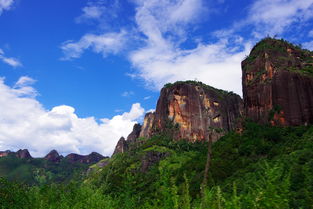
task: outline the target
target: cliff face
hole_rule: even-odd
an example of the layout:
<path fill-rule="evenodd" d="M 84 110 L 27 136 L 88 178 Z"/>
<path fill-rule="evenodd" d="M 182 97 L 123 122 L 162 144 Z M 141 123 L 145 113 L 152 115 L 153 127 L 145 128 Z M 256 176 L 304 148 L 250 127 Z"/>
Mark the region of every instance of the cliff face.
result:
<path fill-rule="evenodd" d="M 118 153 L 123 153 L 127 151 L 128 150 L 128 146 L 126 141 L 124 137 L 121 137 L 118 142 L 112 155 L 112 156 Z"/>
<path fill-rule="evenodd" d="M 141 125 L 137 123 L 137 125 L 136 123 L 133 127 L 133 131 L 129 134 L 127 138 L 127 142 L 135 142 L 138 137 L 139 137 L 142 127 Z"/>
<path fill-rule="evenodd" d="M 253 121 L 265 124 L 269 122 L 273 125 L 293 126 L 300 125 L 312 124 L 313 120 L 313 53 L 307 50 L 303 50 L 285 41 L 283 41 L 267 38 L 258 43 L 252 50 L 250 54 L 242 63 L 242 78 L 243 92 L 245 113 L 247 117 L 252 119 Z"/>
<path fill-rule="evenodd" d="M 44 158 L 45 159 L 52 162 L 60 162 L 63 157 L 59 155 L 59 153 L 55 150 L 53 150 L 49 152 Z"/>
<path fill-rule="evenodd" d="M 152 135 L 153 124 L 154 120 L 154 115 L 155 117 L 154 113 L 150 112 L 145 115 L 143 124 L 141 130 L 139 137 L 143 137 L 148 138 Z"/>
<path fill-rule="evenodd" d="M 190 141 L 207 140 L 210 131 L 214 130 L 213 140 L 216 140 L 226 132 L 236 128 L 236 119 L 240 117 L 242 112 L 242 100 L 238 95 L 213 88 L 199 82 L 189 81 L 184 82 L 178 82 L 165 86 L 161 91 L 160 97 L 158 101 L 156 110 L 154 115 L 153 128 L 160 129 L 160 130 L 164 129 L 169 121 L 178 124 L 178 131 L 175 137 L 177 139 L 186 139 Z"/>
<path fill-rule="evenodd" d="M 27 149 L 22 149 L 24 150 L 21 149 L 17 151 L 15 155 L 16 155 L 17 158 L 26 159 L 32 159 L 32 157 Z"/>

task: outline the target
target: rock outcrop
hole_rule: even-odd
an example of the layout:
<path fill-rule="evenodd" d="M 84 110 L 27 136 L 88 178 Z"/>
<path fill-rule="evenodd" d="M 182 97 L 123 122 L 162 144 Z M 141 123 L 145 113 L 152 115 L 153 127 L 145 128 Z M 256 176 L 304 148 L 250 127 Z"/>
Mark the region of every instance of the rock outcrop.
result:
<path fill-rule="evenodd" d="M 70 162 L 75 163 L 77 162 L 85 164 L 92 164 L 96 163 L 105 158 L 105 157 L 98 153 L 94 152 L 90 153 L 92 154 L 86 155 L 82 155 L 71 153 L 64 158 Z"/>
<path fill-rule="evenodd" d="M 273 125 L 292 126 L 311 124 L 313 123 L 313 53 L 307 50 L 304 50 L 285 41 L 267 38 L 258 43 L 252 50 L 250 54 L 242 63 L 242 78 L 244 106 L 246 116 L 256 122 L 264 124 L 269 123 Z"/>
<path fill-rule="evenodd" d="M 24 159 L 32 159 L 32 157 L 27 149 L 22 149 L 18 150 L 15 154 L 17 158 Z"/>
<path fill-rule="evenodd" d="M 0 151 L 0 157 L 5 157 L 9 155 L 11 153 L 13 153 L 9 150 L 5 150 L 7 151 Z"/>
<path fill-rule="evenodd" d="M 238 95 L 208 86 L 200 82 L 192 81 L 187 81 L 183 82 L 177 82 L 173 84 L 167 84 L 161 91 L 161 92 L 154 115 L 153 128 L 155 129 L 164 130 L 169 123 L 178 124 L 178 132 L 174 135 L 175 139 L 185 139 L 192 142 L 199 141 L 208 140 L 209 132 L 213 133 L 213 141 L 215 141 L 226 132 L 236 128 L 236 122 L 237 118 L 241 117 L 243 105 L 242 100 Z"/>
<path fill-rule="evenodd" d="M 152 112 L 148 112 L 150 113 L 146 113 L 146 115 L 145 115 L 143 124 L 141 130 L 139 137 L 142 137 L 147 138 L 151 137 L 153 129 L 154 115 L 154 113 Z"/>
<path fill-rule="evenodd" d="M 60 156 L 58 152 L 55 150 L 53 150 L 51 151 L 43 158 L 49 161 L 57 163 L 58 162 L 60 162 L 63 157 L 64 156 Z"/>
<path fill-rule="evenodd" d="M 139 137 L 141 130 L 142 126 L 141 125 L 137 123 L 137 124 L 134 125 L 133 130 L 128 136 L 127 138 L 127 142 L 135 142 L 138 137 Z"/>
<path fill-rule="evenodd" d="M 112 156 L 118 153 L 123 153 L 127 151 L 128 149 L 128 145 L 124 137 L 121 137 L 118 142 L 112 155 Z"/>

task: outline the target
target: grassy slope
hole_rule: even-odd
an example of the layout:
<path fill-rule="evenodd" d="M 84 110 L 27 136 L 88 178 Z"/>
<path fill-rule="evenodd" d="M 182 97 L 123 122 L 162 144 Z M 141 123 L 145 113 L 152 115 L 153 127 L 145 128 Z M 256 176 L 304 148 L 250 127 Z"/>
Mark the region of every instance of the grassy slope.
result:
<path fill-rule="evenodd" d="M 206 144 L 197 143 L 191 144 L 184 141 L 173 142 L 167 134 L 155 136 L 148 140 L 143 139 L 143 144 L 134 146 L 130 152 L 117 155 L 110 159 L 110 164 L 103 168 L 97 168 L 93 165 L 93 172 L 82 184 L 78 182 L 67 185 L 57 185 L 53 184 L 49 186 L 25 188 L 0 180 L 0 205 L 13 205 L 19 208 L 155 208 L 244 208 L 312 208 L 313 202 L 313 127 L 303 127 L 285 128 L 262 126 L 251 123 L 246 123 L 246 129 L 241 135 L 234 133 L 229 133 L 213 145 L 213 156 L 208 185 L 202 190 L 204 195 L 200 195 L 200 190 L 206 158 Z M 143 166 L 144 162 L 149 162 L 149 168 Z M 157 163 L 156 158 L 162 159 Z"/>
<path fill-rule="evenodd" d="M 184 141 L 174 142 L 167 136 L 156 136 L 148 140 L 144 144 L 130 152 L 118 155 L 111 159 L 111 164 L 90 176 L 86 181 L 94 185 L 101 185 L 101 191 L 116 198 L 125 209 L 140 205 L 144 208 L 150 207 L 175 208 L 176 203 L 181 208 L 186 199 L 191 200 L 194 207 L 206 204 L 213 204 L 209 207 L 218 208 L 218 203 L 227 208 L 227 204 L 239 204 L 235 200 L 240 202 L 239 208 L 261 207 L 292 208 L 310 208 L 313 204 L 313 151 L 313 127 L 284 128 L 261 126 L 251 123 L 247 123 L 245 132 L 241 135 L 231 132 L 213 145 L 213 157 L 208 188 L 206 192 L 210 203 L 203 203 L 205 198 L 200 199 L 200 189 L 206 157 L 206 144 L 190 144 Z M 146 172 L 142 172 L 142 163 L 149 152 L 162 153 L 167 153 L 168 157 L 153 165 Z M 231 205 L 231 209 L 237 205 Z M 189 188 L 187 192 L 185 187 Z"/>

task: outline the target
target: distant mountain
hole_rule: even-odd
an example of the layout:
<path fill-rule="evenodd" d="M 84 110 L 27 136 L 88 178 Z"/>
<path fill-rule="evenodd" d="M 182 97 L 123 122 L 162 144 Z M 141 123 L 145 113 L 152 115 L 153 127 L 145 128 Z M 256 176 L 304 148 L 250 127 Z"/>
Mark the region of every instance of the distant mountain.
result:
<path fill-rule="evenodd" d="M 43 184 L 57 182 L 67 182 L 74 178 L 81 178 L 87 171 L 89 166 L 105 158 L 101 155 L 94 152 L 90 154 L 85 156 L 76 154 L 68 154 L 65 158 L 57 153 L 56 149 L 51 151 L 43 158 L 33 158 L 30 154 L 27 149 L 23 149 L 16 152 L 8 151 L 0 151 L 0 177 L 6 177 L 7 179 L 25 183 L 30 184 Z"/>

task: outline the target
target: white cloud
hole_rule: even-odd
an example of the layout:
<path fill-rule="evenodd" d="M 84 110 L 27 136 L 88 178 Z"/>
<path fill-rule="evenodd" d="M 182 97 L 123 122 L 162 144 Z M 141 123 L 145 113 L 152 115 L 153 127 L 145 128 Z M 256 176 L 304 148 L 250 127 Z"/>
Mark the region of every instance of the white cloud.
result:
<path fill-rule="evenodd" d="M 63 50 L 64 54 L 64 55 L 63 59 L 67 60 L 75 58 L 79 58 L 84 51 L 84 50 L 89 49 L 90 49 L 96 53 L 101 53 L 104 57 L 108 55 L 109 54 L 115 54 L 119 52 L 122 48 L 123 47 L 126 40 L 125 38 L 127 33 L 123 30 L 119 31 L 121 32 L 115 33 L 116 32 L 108 33 L 104 33 L 100 35 L 92 34 L 87 34 L 83 36 L 80 40 L 76 42 L 72 41 L 66 41 L 66 42 L 62 44 L 61 49 Z"/>
<path fill-rule="evenodd" d="M 14 0 L 0 0 L 0 16 L 1 14 L 4 10 L 9 10 L 13 4 L 14 2 Z"/>
<path fill-rule="evenodd" d="M 302 44 L 303 48 L 308 49 L 312 51 L 313 51 L 313 41 L 308 41 L 310 42 L 306 42 Z"/>
<path fill-rule="evenodd" d="M 6 57 L 3 50 L 1 48 L 0 51 L 0 60 L 9 65 L 15 68 L 16 67 L 21 67 L 22 65 L 22 64 L 18 59 L 11 57 Z"/>
<path fill-rule="evenodd" d="M 97 19 L 101 17 L 103 13 L 103 7 L 94 5 L 92 6 L 87 6 L 82 9 L 83 11 L 82 17 L 81 15 L 79 18 L 80 19 Z"/>
<path fill-rule="evenodd" d="M 132 91 L 126 91 L 122 93 L 121 96 L 124 97 L 129 97 L 134 95 L 134 92 Z"/>
<path fill-rule="evenodd" d="M 142 99 L 146 100 L 149 100 L 151 97 L 152 96 L 147 96 Z"/>
<path fill-rule="evenodd" d="M 78 117 L 75 113 L 75 108 L 64 105 L 57 106 L 49 110 L 44 109 L 42 105 L 35 99 L 33 93 L 37 91 L 29 85 L 34 81 L 28 77 L 21 77 L 14 87 L 10 87 L 5 84 L 3 78 L 0 79 L 0 110 L 0 133 L 1 149 L 6 150 L 6 149 L 15 150 L 22 148 L 28 148 L 33 156 L 42 156 L 48 153 L 50 150 L 55 149 L 64 154 L 72 152 L 87 154 L 93 151 L 96 151 L 104 155 L 111 155 L 120 136 L 127 136 L 132 130 L 133 125 L 143 116 L 144 110 L 139 103 L 133 104 L 131 110 L 120 115 L 116 115 L 110 119 L 101 119 L 99 124 L 94 117 L 82 118 Z"/>
<path fill-rule="evenodd" d="M 263 37 L 266 35 L 274 35 L 283 33 L 292 23 L 300 24 L 304 22 L 313 17 L 313 0 L 258 0 L 253 3 L 249 10 L 247 21 L 255 25 L 256 29 L 255 34 L 258 37 Z"/>
<path fill-rule="evenodd" d="M 237 42 L 237 46 L 233 47 L 227 39 L 222 39 L 215 43 L 209 44 L 199 42 L 195 48 L 187 50 L 180 47 L 180 43 L 185 42 L 188 27 L 200 16 L 203 10 L 201 0 L 178 0 L 169 2 L 167 1 L 139 1 L 136 16 L 136 20 L 139 30 L 147 37 L 145 46 L 134 51 L 130 54 L 130 59 L 136 70 L 132 76 L 142 78 L 146 82 L 148 87 L 159 90 L 166 83 L 181 80 L 185 80 L 196 79 L 215 87 L 233 91 L 241 95 L 241 68 L 240 63 L 251 47 L 249 44 L 243 45 L 242 40 Z"/>

